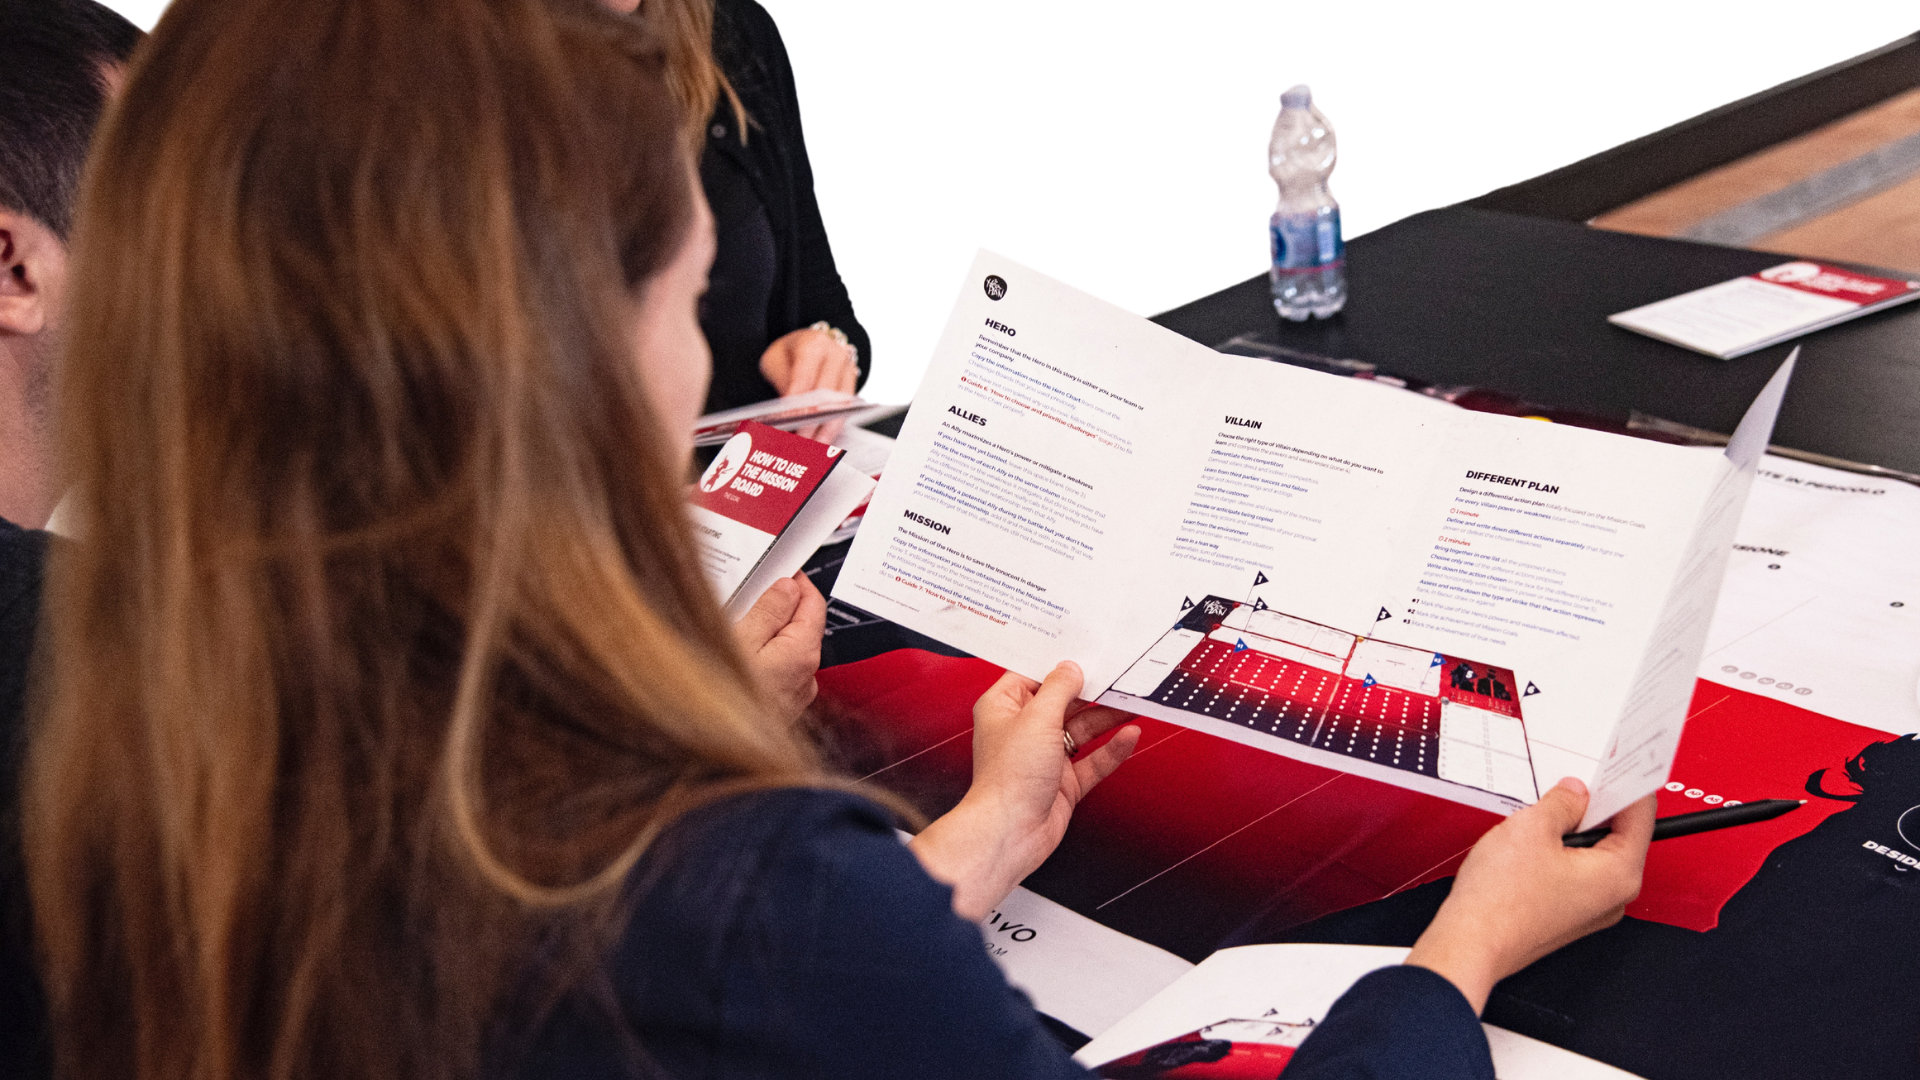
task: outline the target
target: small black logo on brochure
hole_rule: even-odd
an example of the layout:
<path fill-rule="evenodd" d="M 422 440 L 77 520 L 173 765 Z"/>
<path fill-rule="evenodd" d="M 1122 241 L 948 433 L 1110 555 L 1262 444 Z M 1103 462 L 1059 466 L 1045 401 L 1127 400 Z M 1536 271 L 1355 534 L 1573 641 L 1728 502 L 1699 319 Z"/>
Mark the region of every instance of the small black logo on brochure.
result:
<path fill-rule="evenodd" d="M 984 288 L 986 296 L 991 300 L 997 301 L 1004 297 L 1008 288 L 1007 282 L 1001 277 L 997 275 L 988 275 L 984 281 Z"/>

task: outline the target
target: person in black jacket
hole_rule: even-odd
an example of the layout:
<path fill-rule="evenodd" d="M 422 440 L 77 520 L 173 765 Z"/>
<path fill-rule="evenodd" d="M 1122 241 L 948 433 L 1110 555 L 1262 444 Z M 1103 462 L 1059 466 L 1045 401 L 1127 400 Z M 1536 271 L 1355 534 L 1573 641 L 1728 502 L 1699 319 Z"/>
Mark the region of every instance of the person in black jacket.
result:
<path fill-rule="evenodd" d="M 22 529 L 0 518 L 0 1064 L 0 1074 L 21 1077 L 47 1076 L 51 1069 L 44 1038 L 44 1001 L 32 961 L 31 923 L 20 859 L 18 776 L 25 745 L 27 691 L 39 614 L 42 573 L 49 537 L 43 532 Z"/>
<path fill-rule="evenodd" d="M 42 531 L 60 495 L 53 467 L 53 375 L 64 312 L 63 295 L 75 196 L 92 136 L 123 66 L 144 35 L 125 19 L 92 0 L 0 0 L 0 1076 L 42 1077 L 52 1070 L 45 1043 L 43 995 L 33 967 L 30 914 L 21 867 L 18 782 L 25 741 L 28 686 L 39 622 L 42 571 L 51 537 Z"/>
<path fill-rule="evenodd" d="M 612 10 L 638 13 L 666 37 L 670 78 L 687 113 L 704 191 L 715 218 L 718 246 L 699 320 L 714 357 L 705 411 L 711 412 L 818 388 L 854 392 L 871 369 L 871 342 L 857 318 L 836 266 L 814 192 L 791 64 L 775 22 L 755 0 L 602 0 Z"/>

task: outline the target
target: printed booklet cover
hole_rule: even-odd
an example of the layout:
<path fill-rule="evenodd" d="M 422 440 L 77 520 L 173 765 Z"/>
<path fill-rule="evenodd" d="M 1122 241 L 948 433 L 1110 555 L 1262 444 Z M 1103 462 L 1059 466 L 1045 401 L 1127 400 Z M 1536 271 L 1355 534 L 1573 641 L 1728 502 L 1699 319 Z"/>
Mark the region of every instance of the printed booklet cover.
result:
<path fill-rule="evenodd" d="M 1893 305 L 1920 298 L 1920 281 L 1876 277 L 1809 261 L 1795 261 L 1609 316 L 1609 323 L 1721 359 L 1730 359 Z"/>
<path fill-rule="evenodd" d="M 1214 351 L 989 252 L 978 255 L 834 590 L 839 600 L 1036 679 L 1064 658 L 1079 662 L 1098 701 L 1280 754 L 1504 813 L 1533 801 L 1562 776 L 1581 776 L 1594 791 L 1586 828 L 1656 789 L 1667 779 L 1735 527 L 1792 367 L 1788 359 L 1722 452 L 1465 410 L 1384 386 Z"/>
<path fill-rule="evenodd" d="M 808 557 L 873 491 L 875 480 L 856 470 L 835 468 L 846 459 L 841 449 L 750 421 L 740 424 L 702 475 L 692 497 L 691 518 L 701 544 L 705 568 L 731 618 L 740 618 L 775 581 L 797 572 Z"/>

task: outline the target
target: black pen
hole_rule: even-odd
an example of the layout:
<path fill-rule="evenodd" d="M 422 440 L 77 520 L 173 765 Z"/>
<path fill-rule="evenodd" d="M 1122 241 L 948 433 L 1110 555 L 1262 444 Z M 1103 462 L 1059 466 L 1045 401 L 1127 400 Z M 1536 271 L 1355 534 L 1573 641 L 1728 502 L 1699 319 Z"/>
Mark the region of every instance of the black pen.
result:
<path fill-rule="evenodd" d="M 1726 806 L 1658 819 L 1654 825 L 1652 839 L 1657 841 L 1735 826 L 1770 820 L 1805 805 L 1807 800 L 1768 799 Z M 1612 832 L 1608 826 L 1564 835 L 1563 842 L 1566 847 L 1590 847 Z"/>

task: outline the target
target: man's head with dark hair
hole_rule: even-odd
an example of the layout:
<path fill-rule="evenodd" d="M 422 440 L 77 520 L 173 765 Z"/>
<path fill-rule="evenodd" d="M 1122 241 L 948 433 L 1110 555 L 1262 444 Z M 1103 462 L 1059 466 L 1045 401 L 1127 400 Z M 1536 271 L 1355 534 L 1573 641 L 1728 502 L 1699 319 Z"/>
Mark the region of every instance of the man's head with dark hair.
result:
<path fill-rule="evenodd" d="M 0 0 L 0 518 L 34 528 L 46 522 L 59 495 L 51 464 L 53 371 L 59 348 L 68 243 L 77 191 L 93 135 L 125 63 L 144 36 L 133 24 L 93 0 Z"/>
<path fill-rule="evenodd" d="M 0 207 L 30 214 L 65 240 L 70 232 L 74 197 L 91 138 L 110 94 L 110 71 L 125 63 L 143 36 L 140 30 L 121 16 L 93 0 L 0 0 Z"/>

